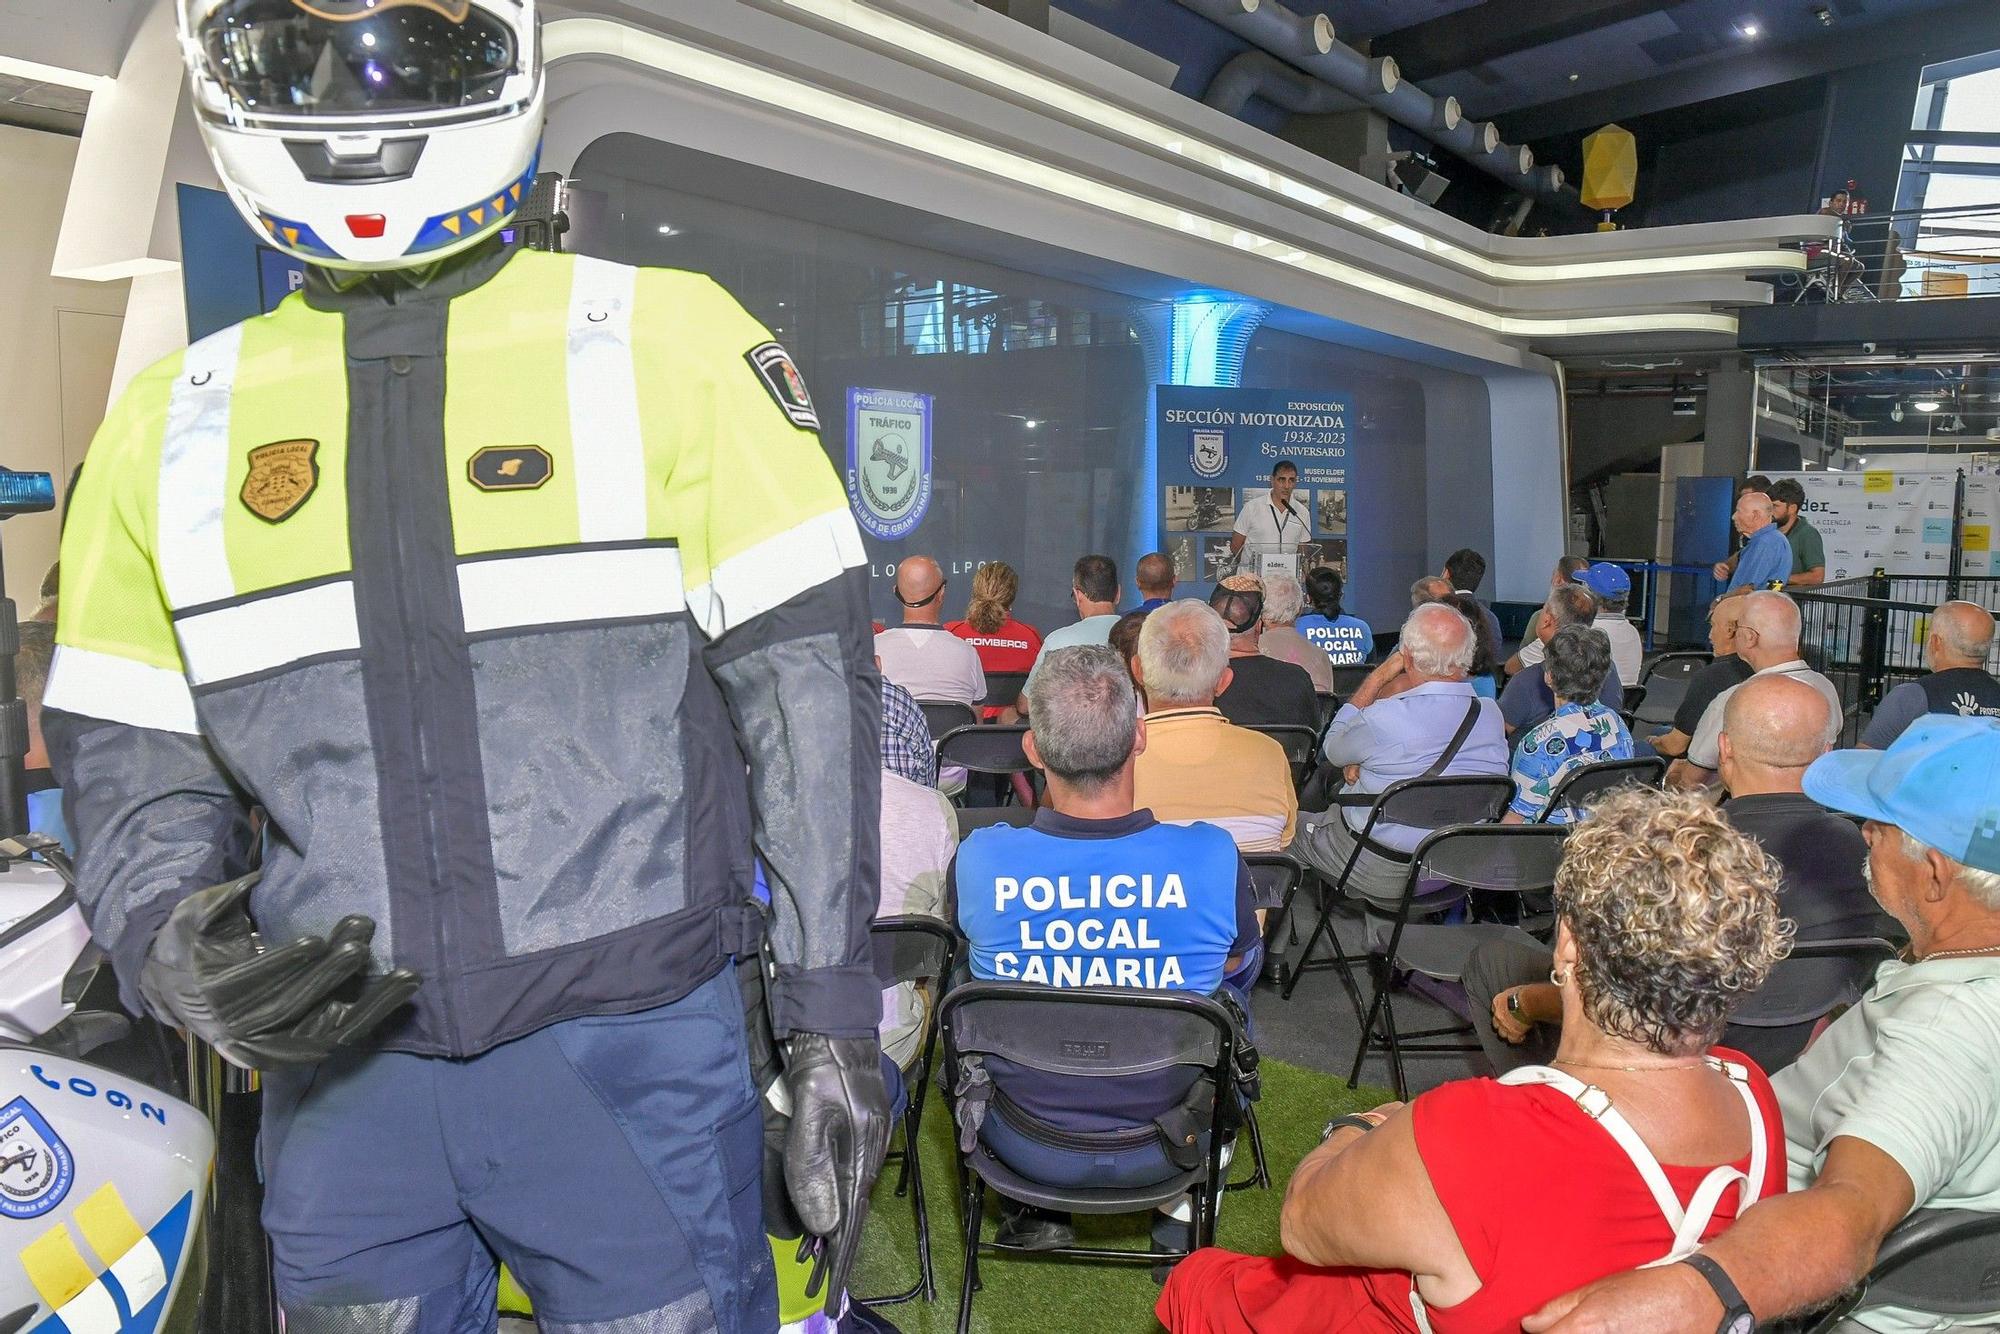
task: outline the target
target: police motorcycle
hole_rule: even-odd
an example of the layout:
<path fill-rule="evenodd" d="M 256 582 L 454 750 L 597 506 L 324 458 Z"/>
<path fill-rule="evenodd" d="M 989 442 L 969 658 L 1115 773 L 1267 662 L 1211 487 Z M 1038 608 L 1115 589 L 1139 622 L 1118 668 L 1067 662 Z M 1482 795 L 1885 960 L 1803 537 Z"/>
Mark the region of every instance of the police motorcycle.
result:
<path fill-rule="evenodd" d="M 184 1284 L 216 1152 L 210 1122 L 191 1104 L 83 1059 L 129 1032 L 124 1015 L 78 1011 L 78 1003 L 103 960 L 76 898 L 69 864 L 55 840 L 23 834 L 0 840 L 0 1334 L 152 1334 L 163 1329 Z"/>

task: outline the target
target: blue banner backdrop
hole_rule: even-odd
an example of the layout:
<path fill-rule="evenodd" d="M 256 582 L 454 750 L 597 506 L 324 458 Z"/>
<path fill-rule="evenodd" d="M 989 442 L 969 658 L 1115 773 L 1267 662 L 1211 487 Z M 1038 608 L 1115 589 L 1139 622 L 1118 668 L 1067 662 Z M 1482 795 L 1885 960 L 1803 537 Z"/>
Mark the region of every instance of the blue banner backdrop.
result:
<path fill-rule="evenodd" d="M 1310 538 L 1301 551 L 1304 567 L 1327 563 L 1346 574 L 1348 553 L 1350 397 L 1342 391 L 1162 386 L 1155 386 L 1157 521 L 1164 550 L 1173 558 L 1179 583 L 1207 591 L 1227 562 L 1233 523 L 1246 503 L 1263 501 L 1273 468 L 1280 459 L 1294 462 L 1301 478 L 1294 498 L 1304 501 L 1312 520 Z"/>

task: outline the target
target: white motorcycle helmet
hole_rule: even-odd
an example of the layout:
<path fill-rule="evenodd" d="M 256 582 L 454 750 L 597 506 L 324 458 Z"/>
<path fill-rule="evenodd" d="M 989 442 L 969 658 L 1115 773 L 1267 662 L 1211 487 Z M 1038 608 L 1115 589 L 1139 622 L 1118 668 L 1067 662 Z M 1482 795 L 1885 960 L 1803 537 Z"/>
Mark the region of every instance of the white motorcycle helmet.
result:
<path fill-rule="evenodd" d="M 324 268 L 353 271 L 393 270 L 428 265 L 486 239 L 513 218 L 533 184 L 543 120 L 544 86 L 535 0 L 177 0 L 181 41 L 200 130 L 224 186 L 244 215 L 275 249 Z"/>

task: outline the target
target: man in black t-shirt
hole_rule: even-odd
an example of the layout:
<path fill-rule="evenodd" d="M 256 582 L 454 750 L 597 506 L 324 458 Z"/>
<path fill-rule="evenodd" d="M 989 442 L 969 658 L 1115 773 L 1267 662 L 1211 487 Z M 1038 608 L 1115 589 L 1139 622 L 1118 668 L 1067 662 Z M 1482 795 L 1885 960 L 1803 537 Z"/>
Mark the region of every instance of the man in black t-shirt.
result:
<path fill-rule="evenodd" d="M 1915 719 L 1928 714 L 1951 714 L 1961 716 L 2000 716 L 2000 680 L 1984 668 L 1995 634 L 1994 616 L 1971 602 L 1955 601 L 1940 605 L 1932 615 L 1925 649 L 1930 674 L 1897 686 L 1881 700 L 1860 743 L 1864 748 L 1887 749 Z"/>
<path fill-rule="evenodd" d="M 1233 724 L 1244 727 L 1296 726 L 1319 730 L 1319 704 L 1309 675 L 1302 667 L 1261 655 L 1260 637 L 1264 627 L 1262 584 L 1255 576 L 1239 575 L 1223 580 L 1209 600 L 1230 631 L 1230 687 L 1215 698 L 1215 706 Z"/>
<path fill-rule="evenodd" d="M 1742 594 L 1717 599 L 1709 613 L 1709 638 L 1715 657 L 1690 679 L 1687 691 L 1676 711 L 1672 729 L 1652 739 L 1651 744 L 1660 755 L 1673 759 L 1685 755 L 1704 712 L 1722 692 L 1749 679 L 1754 670 L 1735 654 L 1735 636 L 1743 604 Z"/>

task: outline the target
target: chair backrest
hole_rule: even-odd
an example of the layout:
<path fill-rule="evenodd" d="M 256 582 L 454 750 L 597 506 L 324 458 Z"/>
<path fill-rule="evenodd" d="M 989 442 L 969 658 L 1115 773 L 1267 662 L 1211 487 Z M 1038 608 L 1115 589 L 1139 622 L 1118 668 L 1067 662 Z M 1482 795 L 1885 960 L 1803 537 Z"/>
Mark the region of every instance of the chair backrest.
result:
<path fill-rule="evenodd" d="M 1320 735 L 1314 728 L 1294 725 L 1255 725 L 1247 729 L 1272 738 L 1282 746 L 1291 769 L 1295 785 L 1301 783 L 1313 767 L 1318 755 Z"/>
<path fill-rule="evenodd" d="M 1014 827 L 1024 827 L 1032 822 L 1036 809 L 1026 806 L 1013 805 L 993 807 L 962 807 L 955 809 L 959 836 L 961 841 L 974 830 L 1003 824 Z"/>
<path fill-rule="evenodd" d="M 1625 786 L 1658 786 L 1663 779 L 1667 768 L 1666 761 L 1657 755 L 1624 760 L 1602 761 L 1581 766 L 1571 772 L 1559 783 L 1537 822 L 1545 823 L 1551 820 L 1556 812 L 1564 810 L 1580 811 L 1588 802 L 1614 789 Z"/>
<path fill-rule="evenodd" d="M 1636 713 L 1648 697 L 1648 686 L 1641 684 L 1626 684 L 1623 688 L 1623 712 Z"/>
<path fill-rule="evenodd" d="M 1937 1209 L 1915 1211 L 1885 1237 L 1879 1250 L 1860 1306 L 1892 1305 L 1944 1316 L 1973 1316 L 2000 1310 L 2000 1212 Z"/>
<path fill-rule="evenodd" d="M 956 728 L 978 724 L 979 719 L 977 712 L 970 706 L 958 701 L 919 699 L 917 703 L 924 714 L 933 742 L 939 741 Z"/>
<path fill-rule="evenodd" d="M 986 672 L 987 693 L 983 702 L 985 706 L 1003 708 L 1016 704 L 1024 690 L 1028 675 L 1024 672 Z"/>
<path fill-rule="evenodd" d="M 1879 964 L 1898 955 L 1898 946 L 1878 937 L 1849 937 L 1795 943 L 1790 955 L 1772 968 L 1763 988 L 1743 1000 L 1730 1015 L 1731 1024 L 1760 1028 L 1784 1027 L 1815 1021 L 1841 1004 L 1853 1001 L 1865 991 Z"/>
<path fill-rule="evenodd" d="M 1440 828 L 1427 835 L 1416 849 L 1410 874 L 1418 880 L 1444 880 L 1461 887 L 1515 893 L 1551 890 L 1563 855 L 1567 831 L 1561 826 L 1476 824 Z"/>
<path fill-rule="evenodd" d="M 1498 820 L 1513 796 L 1513 783 L 1507 775 L 1462 775 L 1406 779 L 1392 784 L 1376 796 L 1363 829 L 1364 837 L 1376 824 L 1392 824 L 1430 830 L 1456 825 L 1490 823 Z"/>
<path fill-rule="evenodd" d="M 1006 774 L 1027 772 L 1035 767 L 1027 760 L 1021 741 L 1028 729 L 1026 724 L 960 726 L 945 734 L 939 741 L 938 758 L 941 767 L 960 767 L 974 772 Z"/>
<path fill-rule="evenodd" d="M 1227 1088 L 1237 1038 L 1233 1022 L 1221 1003 L 1196 993 L 1109 988 L 1058 988 L 1022 983 L 976 982 L 952 988 L 940 1010 L 949 1066 L 968 1056 L 990 1056 L 1042 1072 L 1069 1076 L 1115 1078 L 1185 1066 L 1207 1068 Z"/>
<path fill-rule="evenodd" d="M 1655 676 L 1645 684 L 1645 696 L 1634 711 L 1636 718 L 1641 722 L 1664 725 L 1672 723 L 1689 689 L 1689 678 L 1678 676 Z"/>
<path fill-rule="evenodd" d="M 1331 693 L 1315 693 L 1318 704 L 1318 722 L 1319 732 L 1323 735 L 1329 727 L 1341 704 L 1341 696 Z"/>
<path fill-rule="evenodd" d="M 1354 694 L 1373 671 L 1373 667 L 1366 665 L 1337 665 L 1332 668 L 1332 680 L 1335 694 L 1342 700 L 1346 700 Z"/>
<path fill-rule="evenodd" d="M 1243 857 L 1252 878 L 1254 907 L 1261 909 L 1276 908 L 1282 904 L 1287 893 L 1295 889 L 1303 876 L 1303 864 L 1288 853 L 1274 852 L 1270 853 L 1245 853 Z"/>
<path fill-rule="evenodd" d="M 1642 670 L 1641 683 L 1651 685 L 1658 681 L 1677 679 L 1685 681 L 1689 679 L 1712 660 L 1712 653 L 1697 651 L 1678 651 L 1660 654 Z"/>
<path fill-rule="evenodd" d="M 959 938 L 951 928 L 937 919 L 918 915 L 878 918 L 871 924 L 870 935 L 874 968 L 878 982 L 885 988 L 902 983 L 936 981 L 948 976 L 957 953 Z"/>

